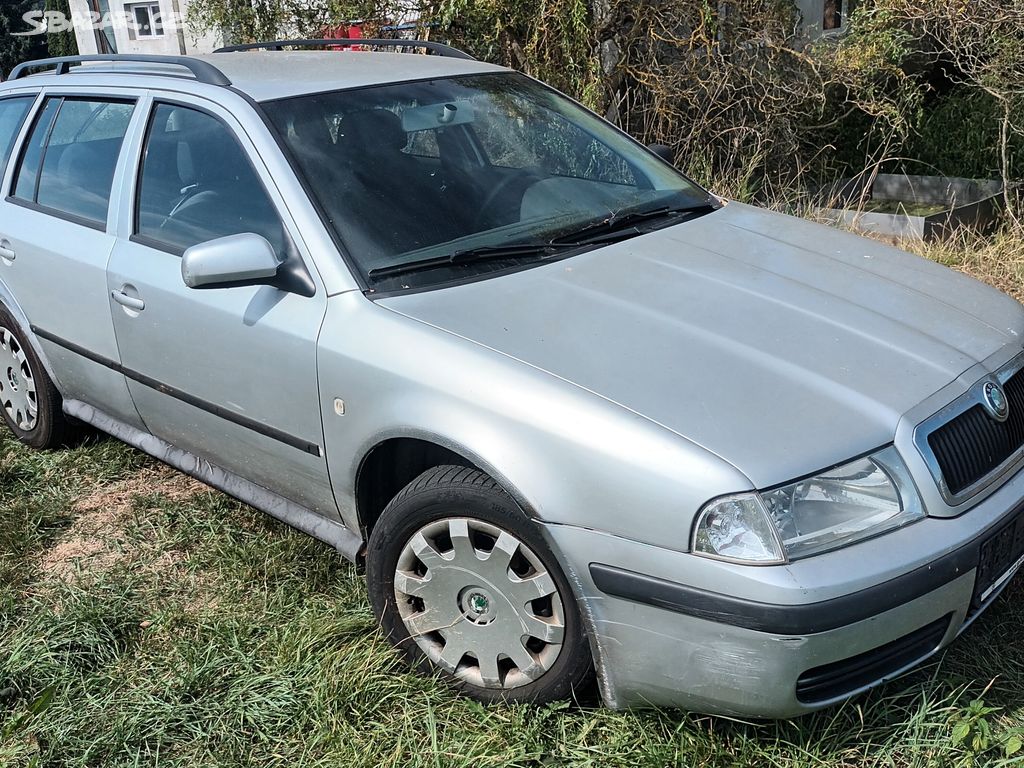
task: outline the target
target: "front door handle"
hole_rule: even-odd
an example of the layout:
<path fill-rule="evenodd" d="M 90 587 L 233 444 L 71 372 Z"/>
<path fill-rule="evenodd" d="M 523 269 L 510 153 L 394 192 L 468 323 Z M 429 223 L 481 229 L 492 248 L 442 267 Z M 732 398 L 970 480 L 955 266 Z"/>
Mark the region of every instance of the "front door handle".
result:
<path fill-rule="evenodd" d="M 114 301 L 129 309 L 138 312 L 145 310 L 145 302 L 140 298 L 132 297 L 123 291 L 115 290 L 110 293 Z"/>

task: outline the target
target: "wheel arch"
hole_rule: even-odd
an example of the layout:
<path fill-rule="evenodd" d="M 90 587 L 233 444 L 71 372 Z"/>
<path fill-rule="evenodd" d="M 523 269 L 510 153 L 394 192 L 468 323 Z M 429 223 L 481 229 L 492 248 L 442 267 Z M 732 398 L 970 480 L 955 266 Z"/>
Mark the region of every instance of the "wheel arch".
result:
<path fill-rule="evenodd" d="M 0 279 L 0 306 L 8 312 L 19 326 L 20 330 L 28 340 L 50 379 L 59 392 L 63 395 L 63 388 L 48 357 L 42 348 L 38 338 L 32 330 L 31 323 L 13 294 L 4 282 Z"/>
<path fill-rule="evenodd" d="M 535 517 L 534 512 L 523 496 L 495 467 L 462 445 L 435 435 L 421 434 L 390 435 L 373 445 L 363 456 L 358 465 L 354 486 L 357 517 L 362 535 L 367 538 L 387 504 L 410 482 L 424 472 L 437 466 L 448 464 L 476 469 L 490 476 L 515 502 L 528 517 Z"/>

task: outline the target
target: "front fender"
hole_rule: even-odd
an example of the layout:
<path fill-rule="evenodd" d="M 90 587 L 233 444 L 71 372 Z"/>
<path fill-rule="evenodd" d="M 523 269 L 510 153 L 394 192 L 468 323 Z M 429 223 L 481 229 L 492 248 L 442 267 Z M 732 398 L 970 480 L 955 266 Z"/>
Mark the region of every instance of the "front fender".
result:
<path fill-rule="evenodd" d="M 750 481 L 733 466 L 673 432 L 598 395 L 457 336 L 394 313 L 353 292 L 331 298 L 320 341 L 318 365 L 325 418 L 325 441 L 332 482 L 346 524 L 357 531 L 355 481 L 361 461 L 371 449 L 390 437 L 416 437 L 450 448 L 494 476 L 528 513 L 546 522 L 576 525 L 686 551 L 692 517 L 705 501 L 719 494 L 752 488 Z M 345 402 L 342 416 L 334 406 L 336 398 Z"/>

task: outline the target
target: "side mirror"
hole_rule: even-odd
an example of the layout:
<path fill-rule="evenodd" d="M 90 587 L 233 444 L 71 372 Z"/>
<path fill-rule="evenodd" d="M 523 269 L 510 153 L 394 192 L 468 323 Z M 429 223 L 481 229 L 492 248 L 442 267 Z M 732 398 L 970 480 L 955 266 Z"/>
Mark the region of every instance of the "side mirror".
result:
<path fill-rule="evenodd" d="M 664 161 L 670 165 L 674 165 L 675 158 L 672 148 L 667 145 L 661 144 L 647 144 L 647 149 Z"/>
<path fill-rule="evenodd" d="M 219 238 L 192 246 L 184 252 L 181 264 L 181 273 L 185 285 L 192 289 L 211 288 L 221 288 L 268 284 L 274 282 L 280 268 L 281 263 L 272 245 L 262 236 L 251 233 L 244 233 Z"/>

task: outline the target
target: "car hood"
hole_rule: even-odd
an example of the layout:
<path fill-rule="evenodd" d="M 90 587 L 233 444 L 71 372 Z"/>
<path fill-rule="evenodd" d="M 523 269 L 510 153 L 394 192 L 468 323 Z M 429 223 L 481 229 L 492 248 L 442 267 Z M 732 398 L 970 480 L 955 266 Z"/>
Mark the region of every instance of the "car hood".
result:
<path fill-rule="evenodd" d="M 802 220 L 734 203 L 703 217 L 539 267 L 458 286 L 380 299 L 381 305 L 510 356 L 617 403 L 689 439 L 734 465 L 757 487 L 766 487 L 827 467 L 892 441 L 900 415 L 1009 343 L 1019 344 L 1024 330 L 1024 311 L 1015 300 L 964 275 L 882 244 Z"/>

